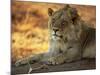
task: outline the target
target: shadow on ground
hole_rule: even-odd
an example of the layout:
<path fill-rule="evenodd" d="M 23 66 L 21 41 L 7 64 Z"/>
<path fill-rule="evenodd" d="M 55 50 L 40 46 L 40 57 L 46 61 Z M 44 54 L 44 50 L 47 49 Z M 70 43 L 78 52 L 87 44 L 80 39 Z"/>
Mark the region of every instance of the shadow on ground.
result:
<path fill-rule="evenodd" d="M 83 70 L 96 69 L 96 64 L 95 59 L 82 59 L 82 60 L 69 63 L 65 63 L 61 65 L 52 66 L 50 65 L 48 69 L 43 68 L 45 69 L 40 69 L 32 71 L 31 73 L 38 73 L 51 72 L 65 71 L 70 71 L 79 70 Z M 27 74 L 29 69 L 29 66 L 28 65 L 24 65 L 19 67 L 12 66 L 11 74 L 13 75 L 20 74 Z M 32 64 L 31 65 L 33 68 L 37 66 L 38 66 L 40 65 Z"/>

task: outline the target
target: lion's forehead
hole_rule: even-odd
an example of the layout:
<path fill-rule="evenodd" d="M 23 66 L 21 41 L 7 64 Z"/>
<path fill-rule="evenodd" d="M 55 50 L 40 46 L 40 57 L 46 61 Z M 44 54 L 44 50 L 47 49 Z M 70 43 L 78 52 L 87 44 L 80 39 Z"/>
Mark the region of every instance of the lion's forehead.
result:
<path fill-rule="evenodd" d="M 63 14 L 63 12 L 62 11 L 58 11 L 53 14 L 53 18 L 60 18 Z"/>
<path fill-rule="evenodd" d="M 58 21 L 58 23 L 63 21 L 64 20 L 68 21 L 69 17 L 65 11 L 59 10 L 61 11 L 56 11 L 52 16 L 51 20 L 53 21 L 54 19 L 55 22 Z"/>

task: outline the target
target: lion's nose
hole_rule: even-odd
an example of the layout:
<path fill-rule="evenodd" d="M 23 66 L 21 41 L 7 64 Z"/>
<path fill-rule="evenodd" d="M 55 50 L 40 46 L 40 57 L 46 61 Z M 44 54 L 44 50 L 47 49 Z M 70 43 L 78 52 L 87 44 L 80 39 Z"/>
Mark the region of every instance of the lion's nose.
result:
<path fill-rule="evenodd" d="M 54 33 L 55 32 L 59 31 L 59 29 L 55 28 L 53 28 Z"/>

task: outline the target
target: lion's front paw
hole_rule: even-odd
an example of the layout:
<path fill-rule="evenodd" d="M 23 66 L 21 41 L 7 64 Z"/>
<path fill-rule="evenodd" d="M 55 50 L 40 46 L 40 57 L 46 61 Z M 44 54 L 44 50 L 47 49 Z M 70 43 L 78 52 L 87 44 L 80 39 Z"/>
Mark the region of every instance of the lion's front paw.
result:
<path fill-rule="evenodd" d="M 61 64 L 65 62 L 65 59 L 63 57 L 59 56 L 57 57 L 52 57 L 48 59 L 48 63 L 54 65 Z"/>

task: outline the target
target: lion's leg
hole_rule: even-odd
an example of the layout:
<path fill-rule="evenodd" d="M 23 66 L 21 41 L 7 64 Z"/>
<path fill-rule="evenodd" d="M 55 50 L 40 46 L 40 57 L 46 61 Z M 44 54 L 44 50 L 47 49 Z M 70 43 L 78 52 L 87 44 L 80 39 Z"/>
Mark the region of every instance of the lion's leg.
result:
<path fill-rule="evenodd" d="M 40 60 L 43 56 L 43 54 L 35 54 L 37 55 L 32 55 L 28 57 L 24 58 L 21 59 L 15 62 L 15 65 L 16 67 L 21 65 L 30 63 L 31 62 L 35 62 Z"/>
<path fill-rule="evenodd" d="M 68 50 L 67 54 L 65 54 L 66 58 L 66 62 L 70 62 L 78 60 L 82 58 L 82 55 L 80 49 L 76 48 L 71 48 L 73 49 Z"/>
<path fill-rule="evenodd" d="M 84 57 L 82 58 L 95 58 L 96 56 L 96 45 L 95 44 L 85 49 L 82 56 Z"/>
<path fill-rule="evenodd" d="M 81 52 L 79 48 L 80 47 L 76 47 L 80 45 L 77 45 L 73 46 L 75 47 L 70 47 L 70 49 L 66 50 L 66 51 L 55 56 L 48 59 L 48 63 L 51 64 L 55 65 L 56 64 L 61 64 L 65 62 L 70 62 L 81 59 Z"/>

